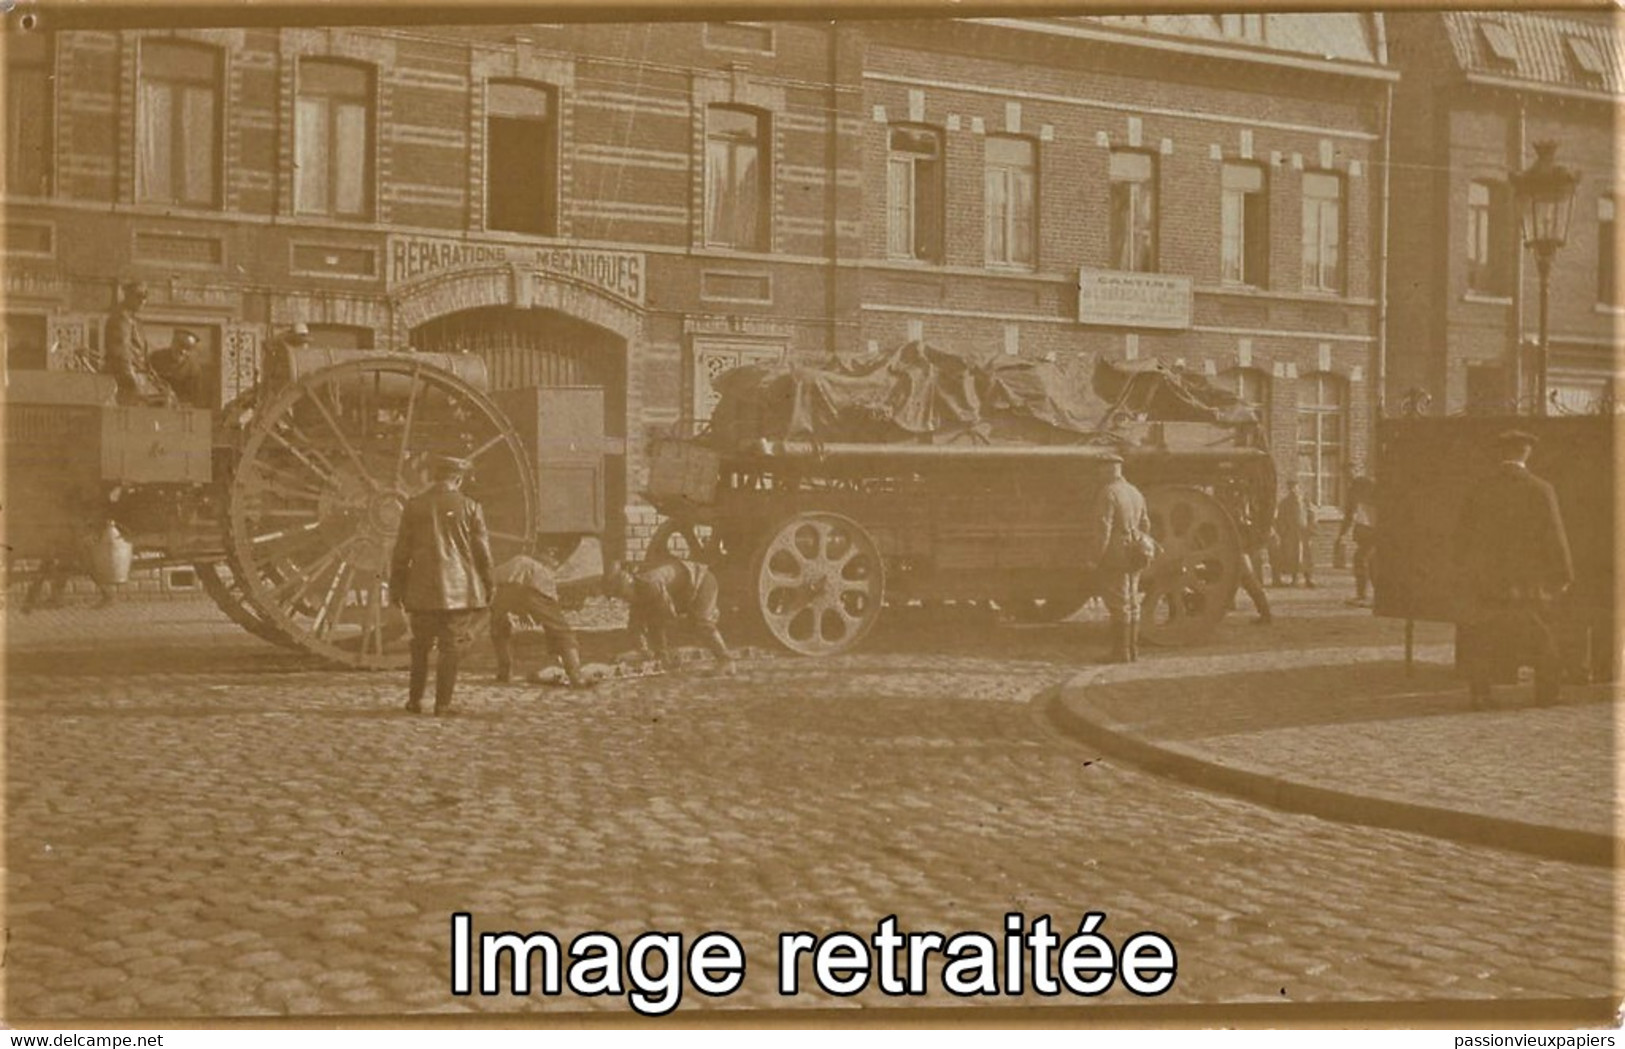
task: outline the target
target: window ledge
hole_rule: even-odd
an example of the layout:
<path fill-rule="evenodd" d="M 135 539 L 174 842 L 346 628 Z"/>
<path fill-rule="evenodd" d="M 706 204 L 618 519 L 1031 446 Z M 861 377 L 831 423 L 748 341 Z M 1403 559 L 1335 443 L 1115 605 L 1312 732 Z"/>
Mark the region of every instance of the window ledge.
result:
<path fill-rule="evenodd" d="M 1036 266 L 1029 264 L 991 261 L 987 261 L 986 268 L 990 271 L 1005 273 L 1033 274 L 1037 272 Z"/>
<path fill-rule="evenodd" d="M 1511 295 L 1494 295 L 1481 292 L 1468 291 L 1462 295 L 1461 302 L 1500 306 L 1512 306 L 1513 300 Z"/>
<path fill-rule="evenodd" d="M 1593 312 L 1601 315 L 1614 316 L 1625 316 L 1625 305 L 1608 304 L 1599 302 L 1593 306 Z"/>

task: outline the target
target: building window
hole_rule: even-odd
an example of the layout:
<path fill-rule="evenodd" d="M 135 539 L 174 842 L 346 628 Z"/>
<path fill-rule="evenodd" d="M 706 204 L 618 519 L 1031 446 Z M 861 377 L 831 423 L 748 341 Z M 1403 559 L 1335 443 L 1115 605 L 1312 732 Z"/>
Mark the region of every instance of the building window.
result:
<path fill-rule="evenodd" d="M 941 136 L 928 128 L 895 127 L 889 130 L 887 213 L 888 256 L 927 261 L 941 261 L 943 240 L 943 173 Z"/>
<path fill-rule="evenodd" d="M 50 36 L 35 34 L 9 34 L 5 57 L 6 119 L 5 162 L 5 189 L 8 193 L 32 196 L 47 196 L 51 191 L 52 127 L 52 49 Z"/>
<path fill-rule="evenodd" d="M 1111 154 L 1109 171 L 1111 216 L 1110 245 L 1112 266 L 1120 271 L 1155 272 L 1158 266 L 1157 251 L 1157 190 L 1155 158 L 1149 153 L 1118 151 Z"/>
<path fill-rule="evenodd" d="M 3 350 L 5 370 L 46 370 L 49 366 L 47 319 L 44 315 L 6 312 L 4 316 L 4 337 Z"/>
<path fill-rule="evenodd" d="M 220 54 L 212 47 L 165 41 L 143 41 L 140 48 L 140 73 L 137 133 L 137 196 L 143 202 L 205 206 L 217 205 L 220 164 Z"/>
<path fill-rule="evenodd" d="M 1304 494 L 1319 505 L 1341 505 L 1343 497 L 1343 480 L 1346 461 L 1345 440 L 1347 425 L 1347 386 L 1343 379 L 1330 373 L 1320 372 L 1308 375 L 1301 380 L 1298 411 L 1298 475 Z"/>
<path fill-rule="evenodd" d="M 544 87 L 512 82 L 492 82 L 487 87 L 486 186 L 487 225 L 488 229 L 546 235 L 556 233 L 557 166 L 556 118 L 553 92 Z"/>
<path fill-rule="evenodd" d="M 1615 199 L 1611 195 L 1598 198 L 1597 215 L 1598 220 L 1597 267 L 1597 300 L 1600 305 L 1615 306 L 1619 304 L 1618 290 L 1617 263 L 1619 251 L 1615 220 Z"/>
<path fill-rule="evenodd" d="M 1572 63 L 1580 72 L 1582 79 L 1593 81 L 1602 81 L 1606 75 L 1606 67 L 1601 54 L 1591 40 L 1574 35 L 1566 35 L 1565 40 Z"/>
<path fill-rule="evenodd" d="M 1472 292 L 1490 295 L 1507 295 L 1508 219 L 1507 194 L 1504 185 L 1482 181 L 1473 181 L 1468 188 L 1466 259 L 1468 288 Z"/>
<path fill-rule="evenodd" d="M 295 209 L 296 213 L 351 218 L 369 217 L 372 204 L 372 123 L 373 93 L 371 69 L 354 63 L 321 59 L 302 59 L 298 71 L 298 94 L 295 121 Z"/>
<path fill-rule="evenodd" d="M 986 256 L 989 263 L 1032 267 L 1036 262 L 1036 221 L 1037 189 L 1036 148 L 1032 141 L 1020 138 L 993 136 L 986 139 L 985 193 L 986 197 Z"/>
<path fill-rule="evenodd" d="M 1269 376 L 1264 370 L 1251 367 L 1238 367 L 1224 370 L 1218 377 L 1221 388 L 1235 394 L 1246 404 L 1259 410 L 1261 418 L 1267 416 L 1269 400 Z"/>
<path fill-rule="evenodd" d="M 1225 164 L 1222 174 L 1222 281 L 1261 287 L 1267 283 L 1268 239 L 1267 222 L 1268 206 L 1263 169 L 1257 165 Z"/>
<path fill-rule="evenodd" d="M 1483 21 L 1479 23 L 1480 33 L 1492 63 L 1504 67 L 1516 68 L 1519 60 L 1519 50 L 1517 40 L 1504 24 L 1493 21 Z"/>
<path fill-rule="evenodd" d="M 706 208 L 705 241 L 709 245 L 748 250 L 765 250 L 767 246 L 767 196 L 768 178 L 764 153 L 767 121 L 764 113 L 730 106 L 712 105 L 707 110 L 706 144 Z"/>
<path fill-rule="evenodd" d="M 1302 225 L 1303 285 L 1305 289 L 1340 292 L 1343 286 L 1342 224 L 1343 218 L 1343 185 L 1340 177 L 1334 174 L 1311 172 L 1303 176 L 1303 218 Z"/>

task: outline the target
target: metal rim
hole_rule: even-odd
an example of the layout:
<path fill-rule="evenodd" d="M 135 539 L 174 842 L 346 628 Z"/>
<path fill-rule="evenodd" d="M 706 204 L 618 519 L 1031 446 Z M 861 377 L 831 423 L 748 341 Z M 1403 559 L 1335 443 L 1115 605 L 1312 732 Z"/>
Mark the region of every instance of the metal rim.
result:
<path fill-rule="evenodd" d="M 1162 546 L 1162 555 L 1142 573 L 1142 639 L 1151 644 L 1170 646 L 1193 644 L 1210 637 L 1225 614 L 1240 577 L 1241 541 L 1231 517 L 1214 497 L 1195 487 L 1164 486 L 1151 488 L 1146 495 L 1153 535 Z"/>
<path fill-rule="evenodd" d="M 765 540 L 755 561 L 757 609 L 765 627 L 780 644 L 798 654 L 818 656 L 839 654 L 856 646 L 870 630 L 880 615 L 884 594 L 884 569 L 879 549 L 867 531 L 850 518 L 828 512 L 807 512 L 785 519 Z"/>
<path fill-rule="evenodd" d="M 231 485 L 227 518 L 231 568 L 244 587 L 245 603 L 295 645 L 331 661 L 358 668 L 394 668 L 408 662 L 405 613 L 386 601 L 389 562 L 404 503 L 427 485 L 429 457 L 439 454 L 457 455 L 475 463 L 463 489 L 483 506 L 497 560 L 521 551 L 534 531 L 536 498 L 527 456 L 515 432 L 488 396 L 455 376 L 407 357 L 353 359 L 300 377 L 255 411 Z"/>
<path fill-rule="evenodd" d="M 197 562 L 193 565 L 204 590 L 214 602 L 232 621 L 263 640 L 285 646 L 294 646 L 294 641 L 260 613 L 250 601 L 247 591 L 238 577 L 225 562 Z"/>

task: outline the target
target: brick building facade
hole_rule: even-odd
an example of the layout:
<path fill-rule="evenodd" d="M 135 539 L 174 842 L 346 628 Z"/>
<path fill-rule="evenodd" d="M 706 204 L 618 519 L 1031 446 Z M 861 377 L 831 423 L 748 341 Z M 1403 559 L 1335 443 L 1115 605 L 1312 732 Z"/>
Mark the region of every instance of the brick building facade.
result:
<path fill-rule="evenodd" d="M 1591 411 L 1619 392 L 1625 357 L 1614 208 L 1620 198 L 1617 130 L 1625 101 L 1625 36 L 1613 14 L 1506 12 L 1405 13 L 1390 16 L 1391 58 L 1401 73 L 1395 108 L 1388 394 L 1396 400 L 1415 388 L 1430 394 L 1435 412 L 1533 410 L 1539 339 L 1537 266 L 1521 244 L 1518 207 L 1507 178 L 1533 161 L 1535 142 L 1557 142 L 1557 160 L 1580 171 L 1568 241 L 1553 260 L 1549 308 L 1551 349 L 1547 370 L 1552 412 Z"/>
<path fill-rule="evenodd" d="M 469 351 L 486 358 L 494 385 L 597 386 L 605 390 L 611 547 L 647 536 L 653 514 L 638 499 L 647 436 L 708 415 L 713 374 L 743 360 L 843 357 L 914 338 L 1034 356 L 1082 354 L 1177 359 L 1266 404 L 1280 469 L 1331 505 L 1366 447 L 1382 353 L 1378 256 L 1388 70 L 1378 15 L 1192 15 L 872 22 L 95 30 L 8 34 L 5 290 L 7 367 L 54 367 L 98 338 L 119 280 L 147 281 L 150 341 L 181 327 L 201 335 L 212 360 L 211 401 L 220 406 L 254 382 L 268 341 L 302 321 L 324 346 Z"/>

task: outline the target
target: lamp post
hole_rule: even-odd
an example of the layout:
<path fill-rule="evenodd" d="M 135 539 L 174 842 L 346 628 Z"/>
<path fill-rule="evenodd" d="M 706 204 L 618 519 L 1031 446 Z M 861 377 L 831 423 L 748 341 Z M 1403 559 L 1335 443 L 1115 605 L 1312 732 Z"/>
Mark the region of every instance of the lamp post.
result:
<path fill-rule="evenodd" d="M 1509 180 L 1519 200 L 1524 246 L 1534 251 L 1539 279 L 1539 358 L 1536 371 L 1536 414 L 1546 415 L 1549 356 L 1549 294 L 1551 263 L 1556 251 L 1565 245 L 1569 231 L 1574 193 L 1580 177 L 1578 171 L 1555 163 L 1556 141 L 1535 142 L 1536 159 L 1524 170 L 1510 176 Z"/>

